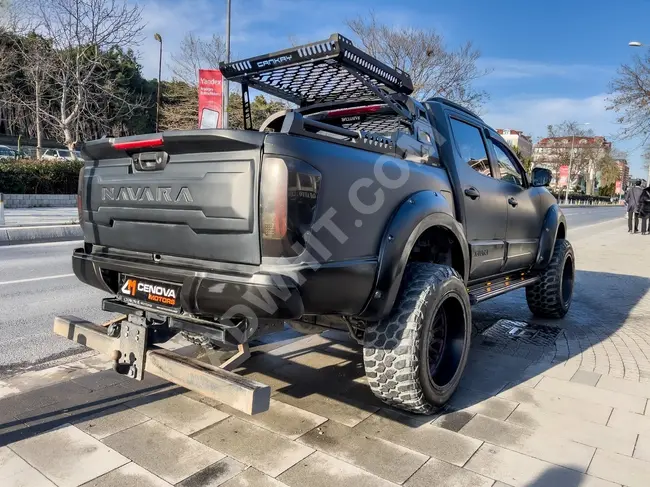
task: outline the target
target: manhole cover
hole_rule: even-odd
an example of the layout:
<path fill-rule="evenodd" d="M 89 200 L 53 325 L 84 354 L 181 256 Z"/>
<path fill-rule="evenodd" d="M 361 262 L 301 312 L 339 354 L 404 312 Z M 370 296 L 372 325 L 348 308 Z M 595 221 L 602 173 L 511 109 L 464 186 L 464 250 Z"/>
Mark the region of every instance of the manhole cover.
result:
<path fill-rule="evenodd" d="M 556 327 L 502 319 L 498 321 L 493 325 L 488 328 L 481 334 L 485 340 L 496 343 L 510 342 L 515 341 L 522 344 L 545 347 L 553 345 L 561 329 Z"/>

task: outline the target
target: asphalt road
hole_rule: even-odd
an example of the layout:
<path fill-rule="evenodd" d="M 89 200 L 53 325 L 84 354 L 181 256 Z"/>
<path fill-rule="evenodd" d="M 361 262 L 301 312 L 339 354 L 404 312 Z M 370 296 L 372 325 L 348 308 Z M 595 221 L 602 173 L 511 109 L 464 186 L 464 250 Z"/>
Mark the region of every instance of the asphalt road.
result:
<path fill-rule="evenodd" d="M 101 297 L 106 296 L 101 292 L 83 284 L 73 275 L 70 262 L 73 249 L 79 246 L 79 242 L 24 245 L 0 247 L 0 351 L 0 378 L 37 364 L 50 361 L 83 351 L 82 347 L 76 346 L 67 340 L 52 334 L 53 316 L 63 314 L 71 314 L 100 322 L 109 315 L 100 310 Z"/>
<path fill-rule="evenodd" d="M 574 228 L 582 227 L 620 218 L 622 219 L 626 214 L 625 206 L 603 207 L 599 207 L 572 208 L 564 208 L 563 210 L 570 231 Z"/>
<path fill-rule="evenodd" d="M 85 349 L 51 333 L 54 315 L 72 314 L 96 322 L 104 321 L 112 316 L 100 310 L 101 299 L 107 295 L 80 283 L 72 273 L 70 262 L 71 251 L 78 246 L 78 242 L 55 243 L 0 247 L 0 351 L 0 377 L 12 375 L 18 371 L 78 353 Z M 568 208 L 564 210 L 570 230 L 621 218 L 624 214 L 624 208 L 592 208 Z"/>

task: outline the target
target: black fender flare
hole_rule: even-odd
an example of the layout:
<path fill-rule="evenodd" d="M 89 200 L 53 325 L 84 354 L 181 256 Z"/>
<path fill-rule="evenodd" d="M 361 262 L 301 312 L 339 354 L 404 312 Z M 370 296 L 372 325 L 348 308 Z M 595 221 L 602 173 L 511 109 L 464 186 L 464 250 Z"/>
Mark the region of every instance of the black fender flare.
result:
<path fill-rule="evenodd" d="M 565 217 L 558 204 L 554 204 L 548 209 L 544 219 L 540 236 L 537 255 L 533 268 L 537 270 L 545 268 L 551 260 L 560 225 L 564 226 L 565 233 L 568 230 Z"/>
<path fill-rule="evenodd" d="M 462 250 L 464 267 L 461 277 L 466 281 L 469 273 L 469 252 L 467 242 L 462 225 L 454 218 L 452 209 L 448 201 L 438 192 L 426 190 L 414 194 L 407 198 L 394 213 L 384 232 L 380 247 L 378 261 L 378 267 L 372 292 L 366 305 L 358 317 L 367 320 L 376 320 L 388 314 L 392 308 L 398 293 L 405 268 L 410 254 L 418 238 L 428 229 L 435 226 L 443 227 L 452 233 L 459 243 Z"/>

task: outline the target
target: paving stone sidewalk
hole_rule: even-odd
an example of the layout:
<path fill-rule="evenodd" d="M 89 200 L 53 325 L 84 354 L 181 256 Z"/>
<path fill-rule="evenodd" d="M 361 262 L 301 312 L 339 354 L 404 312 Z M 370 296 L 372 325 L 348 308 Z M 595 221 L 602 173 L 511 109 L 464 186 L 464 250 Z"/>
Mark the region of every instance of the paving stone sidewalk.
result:
<path fill-rule="evenodd" d="M 366 486 L 525 487 L 650 486 L 650 366 L 650 321 L 650 256 L 650 237 L 625 234 L 620 221 L 608 228 L 586 229 L 571 236 L 578 260 L 577 286 L 572 310 L 565 320 L 555 323 L 531 318 L 521 291 L 477 307 L 474 311 L 476 330 L 471 357 L 461 386 L 445 410 L 429 417 L 407 415 L 381 405 L 366 387 L 359 348 L 339 332 L 288 340 L 255 355 L 238 372 L 271 385 L 273 392 L 270 411 L 251 417 L 151 376 L 139 384 L 109 371 L 106 359 L 96 356 L 43 371 L 25 373 L 0 383 L 0 486 L 218 486 L 231 487 Z M 526 321 L 532 333 L 518 339 L 509 338 L 508 327 L 495 324 L 499 319 Z"/>

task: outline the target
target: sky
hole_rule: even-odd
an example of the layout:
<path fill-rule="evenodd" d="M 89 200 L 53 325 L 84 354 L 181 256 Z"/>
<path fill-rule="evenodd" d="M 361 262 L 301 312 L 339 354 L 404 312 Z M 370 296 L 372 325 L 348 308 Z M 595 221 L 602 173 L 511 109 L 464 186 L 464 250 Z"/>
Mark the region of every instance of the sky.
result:
<path fill-rule="evenodd" d="M 572 120 L 589 124 L 596 134 L 606 136 L 616 147 L 627 151 L 632 175 L 643 176 L 641 140 L 621 140 L 615 112 L 607 110 L 610 84 L 621 64 L 631 62 L 640 49 L 628 47 L 628 41 L 639 41 L 650 44 L 650 0 L 627 0 L 614 3 L 597 0 L 498 1 L 466 0 L 461 2 L 426 0 L 232 0 L 231 44 L 234 60 L 290 47 L 293 42 L 309 42 L 324 39 L 336 31 L 355 40 L 345 23 L 347 19 L 365 16 L 372 10 L 381 21 L 393 26 L 433 29 L 443 36 L 451 50 L 470 40 L 481 52 L 479 66 L 491 72 L 475 83 L 491 96 L 481 111 L 484 120 L 493 127 L 522 130 L 532 135 L 534 141 L 545 136 L 547 125 Z M 191 31 L 198 35 L 225 34 L 225 0 L 146 0 L 136 2 L 143 7 L 143 16 L 147 22 L 143 41 L 138 48 L 146 77 L 157 77 L 158 45 L 152 35 L 158 31 L 164 38 L 164 57 L 175 51 L 184 34 Z M 164 66 L 163 79 L 170 77 L 169 68 Z"/>

